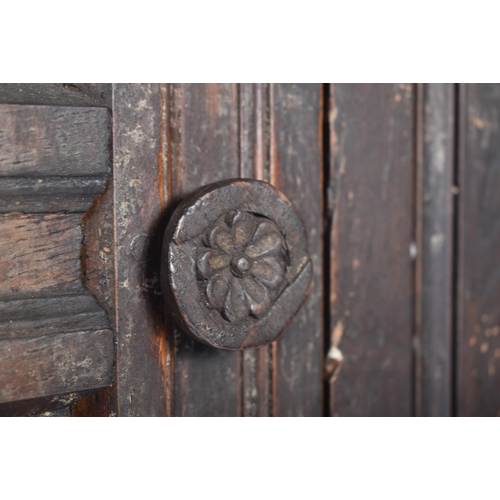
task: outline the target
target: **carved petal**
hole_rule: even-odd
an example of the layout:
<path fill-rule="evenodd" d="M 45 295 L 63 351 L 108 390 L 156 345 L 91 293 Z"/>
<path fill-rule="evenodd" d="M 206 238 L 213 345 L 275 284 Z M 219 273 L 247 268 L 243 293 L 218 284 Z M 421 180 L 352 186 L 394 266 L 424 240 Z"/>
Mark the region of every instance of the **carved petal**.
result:
<path fill-rule="evenodd" d="M 209 239 L 209 243 L 212 249 L 219 249 L 228 254 L 231 254 L 234 250 L 234 244 L 233 237 L 229 228 L 224 224 L 219 224 L 210 232 Z"/>
<path fill-rule="evenodd" d="M 239 250 L 243 250 L 254 234 L 257 226 L 254 217 L 246 212 L 242 212 L 238 211 L 234 217 L 232 221 L 233 238 L 235 245 Z"/>
<path fill-rule="evenodd" d="M 210 304 L 217 309 L 221 309 L 224 305 L 227 295 L 229 287 L 229 282 L 231 275 L 229 269 L 223 269 L 221 273 L 214 275 L 209 281 L 207 288 L 207 296 Z"/>
<path fill-rule="evenodd" d="M 240 279 L 233 276 L 230 281 L 229 288 L 224 307 L 224 314 L 229 321 L 234 322 L 238 322 L 244 320 L 249 314 L 249 306 L 247 302 L 242 284 Z"/>
<path fill-rule="evenodd" d="M 245 293 L 252 315 L 259 317 L 268 311 L 271 302 L 268 290 L 266 287 L 259 283 L 251 276 L 248 276 L 243 279 L 243 285 Z"/>
<path fill-rule="evenodd" d="M 209 250 L 202 255 L 198 260 L 198 268 L 201 274 L 204 278 L 208 278 L 219 272 L 223 269 L 229 266 L 230 260 L 231 257 L 224 253 L 218 250 Z"/>
<path fill-rule="evenodd" d="M 251 273 L 257 280 L 271 289 L 277 289 L 281 284 L 284 277 L 284 266 L 277 261 L 276 258 L 268 256 L 269 257 L 264 257 L 253 263 Z"/>
<path fill-rule="evenodd" d="M 267 255 L 277 255 L 283 249 L 283 237 L 274 223 L 270 221 L 260 223 L 250 243 L 246 248 L 245 252 L 249 257 L 256 258 Z"/>

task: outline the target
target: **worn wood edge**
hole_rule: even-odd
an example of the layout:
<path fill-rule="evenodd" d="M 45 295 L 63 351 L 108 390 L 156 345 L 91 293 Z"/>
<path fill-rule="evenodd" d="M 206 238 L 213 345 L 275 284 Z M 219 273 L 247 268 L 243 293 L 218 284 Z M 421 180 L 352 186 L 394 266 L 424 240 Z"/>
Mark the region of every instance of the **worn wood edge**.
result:
<path fill-rule="evenodd" d="M 103 96 L 99 97 L 91 91 L 91 89 L 82 84 L 44 83 L 0 83 L 0 103 L 12 104 L 41 105 L 72 106 L 93 107 L 107 105 L 106 98 Z"/>
<path fill-rule="evenodd" d="M 79 213 L 88 210 L 92 205 L 94 198 L 104 190 L 106 185 L 106 176 L 50 177 L 43 178 L 29 177 L 0 177 L 0 213 L 49 213 L 62 211 Z"/>
<path fill-rule="evenodd" d="M 0 403 L 0 417 L 41 417 L 64 416 L 81 416 L 79 415 L 73 415 L 72 409 L 76 406 L 80 400 L 90 400 L 94 395 L 107 390 L 107 388 L 102 389 L 98 388 L 96 389 L 84 390 L 42 397 L 5 403 Z M 65 415 L 58 415 L 59 412 L 69 413 Z"/>
<path fill-rule="evenodd" d="M 414 344 L 415 357 L 414 412 L 415 416 L 448 416 L 452 414 L 452 330 L 453 288 L 454 204 L 452 191 L 455 162 L 456 125 L 455 93 L 453 84 L 416 84 L 416 197 L 415 201 L 417 254 L 415 262 L 415 321 Z"/>
<path fill-rule="evenodd" d="M 13 104 L 0 104 L 0 146 L 4 152 L 0 158 L 0 177 L 28 178 L 33 177 L 42 185 L 46 178 L 57 177 L 108 176 L 111 166 L 110 156 L 111 116 L 109 109 L 101 107 L 31 106 Z"/>
<path fill-rule="evenodd" d="M 52 396 L 57 399 L 60 394 L 71 393 L 100 388 L 112 385 L 114 378 L 115 352 L 114 337 L 112 330 L 100 330 L 96 331 L 81 331 L 28 339 L 5 339 L 0 341 L 0 404 Z M 62 359 L 67 352 L 71 352 L 72 356 L 66 360 Z M 17 383 L 12 381 L 18 375 Z"/>
<path fill-rule="evenodd" d="M 113 408 L 112 391 L 112 387 L 106 387 L 87 395 L 73 403 L 70 408 L 70 417 L 113 417 L 117 415 Z"/>
<path fill-rule="evenodd" d="M 89 293 L 82 289 L 82 293 L 75 295 L 70 295 L 50 297 L 26 298 L 0 301 L 0 341 L 9 338 L 33 338 L 49 334 L 108 329 L 109 325 L 105 311 L 100 307 Z"/>

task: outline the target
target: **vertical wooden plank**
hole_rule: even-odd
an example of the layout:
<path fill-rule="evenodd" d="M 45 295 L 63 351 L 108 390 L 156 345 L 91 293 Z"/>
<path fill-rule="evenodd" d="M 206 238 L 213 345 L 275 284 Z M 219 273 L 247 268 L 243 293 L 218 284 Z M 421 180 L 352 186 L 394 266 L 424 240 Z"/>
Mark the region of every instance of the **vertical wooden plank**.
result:
<path fill-rule="evenodd" d="M 416 334 L 417 346 L 416 401 L 416 416 L 451 416 L 452 395 L 452 323 L 453 219 L 454 131 L 455 94 L 453 84 L 418 84 L 419 115 L 418 130 L 418 182 L 417 245 Z"/>
<path fill-rule="evenodd" d="M 322 141 L 321 86 L 317 84 L 272 84 L 271 92 L 271 182 L 284 192 L 293 203 L 306 229 L 309 253 L 313 264 L 313 285 L 308 298 L 275 348 L 274 398 L 274 416 L 321 416 L 323 399 L 322 393 L 323 345 L 322 268 L 322 167 L 321 163 Z"/>
<path fill-rule="evenodd" d="M 460 111 L 459 202 L 458 284 L 457 295 L 458 320 L 457 325 L 457 415 L 462 416 L 500 416 L 500 204 L 500 84 L 466 84 L 461 86 L 459 107 Z"/>
<path fill-rule="evenodd" d="M 240 176 L 246 178 L 253 178 L 269 182 L 270 176 L 269 84 L 239 84 L 239 100 L 240 158 Z M 272 346 L 266 346 L 260 349 L 244 350 L 242 363 L 243 391 L 243 416 L 270 416 L 270 405 L 272 370 Z"/>
<path fill-rule="evenodd" d="M 164 308 L 159 287 L 159 262 L 164 223 L 162 216 L 164 204 L 163 182 L 162 131 L 164 127 L 160 86 L 156 85 L 118 84 L 113 86 L 113 143 L 114 161 L 113 184 L 115 221 L 115 285 L 117 349 L 116 384 L 116 411 L 119 416 L 164 416 L 167 411 L 166 378 L 166 344 L 163 312 Z"/>
<path fill-rule="evenodd" d="M 169 191 L 171 200 L 178 200 L 201 186 L 223 179 L 239 177 L 240 169 L 237 84 L 183 84 L 171 86 L 169 98 L 171 159 L 169 174 Z M 238 416 L 242 414 L 242 376 L 242 352 L 217 350 L 195 341 L 172 325 L 169 333 L 174 340 L 171 344 L 172 361 L 171 372 L 174 377 L 174 392 L 172 414 L 178 416 Z"/>
<path fill-rule="evenodd" d="M 411 84 L 338 84 L 330 86 L 330 136 L 331 166 L 329 184 L 329 203 L 331 210 L 331 245 L 330 322 L 332 330 L 332 344 L 340 348 L 344 358 L 343 366 L 335 382 L 331 384 L 330 414 L 338 416 L 410 416 L 412 403 L 412 368 L 413 290 L 412 267 L 409 250 L 413 235 L 413 91 Z"/>

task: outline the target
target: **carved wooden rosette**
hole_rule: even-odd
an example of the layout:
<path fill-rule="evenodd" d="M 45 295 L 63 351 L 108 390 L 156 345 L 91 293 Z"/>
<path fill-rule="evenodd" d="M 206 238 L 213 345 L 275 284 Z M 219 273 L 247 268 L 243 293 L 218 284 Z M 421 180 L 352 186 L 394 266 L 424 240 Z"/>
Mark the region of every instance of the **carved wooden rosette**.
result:
<path fill-rule="evenodd" d="M 234 350 L 259 347 L 278 339 L 306 297 L 311 284 L 312 266 L 308 257 L 305 230 L 292 205 L 286 196 L 268 183 L 247 179 L 234 179 L 208 185 L 189 196 L 177 208 L 168 225 L 164 240 L 161 275 L 163 292 L 170 312 L 186 333 L 204 343 L 218 348 Z"/>

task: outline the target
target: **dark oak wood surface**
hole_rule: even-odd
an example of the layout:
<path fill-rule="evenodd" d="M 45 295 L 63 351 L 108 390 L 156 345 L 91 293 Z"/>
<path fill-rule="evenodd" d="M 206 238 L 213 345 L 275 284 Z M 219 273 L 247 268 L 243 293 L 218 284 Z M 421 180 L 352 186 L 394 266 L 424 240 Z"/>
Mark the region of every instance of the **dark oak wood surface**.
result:
<path fill-rule="evenodd" d="M 413 87 L 409 84 L 337 84 L 330 87 L 330 143 L 329 214 L 331 222 L 330 269 L 330 311 L 331 345 L 338 345 L 344 356 L 343 365 L 335 383 L 331 385 L 330 409 L 331 415 L 410 416 L 412 411 L 412 371 L 413 290 L 412 265 L 409 249 L 414 237 L 412 197 L 413 183 Z"/>
<path fill-rule="evenodd" d="M 240 176 L 244 178 L 252 178 L 269 182 L 271 178 L 270 149 L 270 84 L 239 84 L 238 88 L 239 104 L 239 126 Z M 242 381 L 243 385 L 242 404 L 242 415 L 263 417 L 272 415 L 272 397 L 273 367 L 272 361 L 273 345 L 269 345 L 255 350 L 245 350 L 242 355 Z"/>
<path fill-rule="evenodd" d="M 239 176 L 238 97 L 236 84 L 184 84 L 171 86 L 169 90 L 169 134 L 171 149 L 169 179 L 172 185 L 169 191 L 171 207 L 175 206 L 179 200 L 199 187 L 213 182 Z M 180 416 L 238 416 L 242 414 L 242 353 L 213 349 L 189 338 L 169 321 L 169 350 L 171 358 L 170 372 L 173 378 L 171 415 Z"/>
<path fill-rule="evenodd" d="M 107 109 L 98 107 L 98 102 L 81 92 L 54 85 L 37 86 L 1 84 L 0 89 L 0 102 L 17 102 L 22 104 L 0 104 L 0 226 L 0 414 L 25 415 L 67 409 L 72 402 L 112 383 L 115 360 L 114 338 L 106 314 L 82 283 L 82 212 L 90 208 L 96 198 L 105 188 L 106 178 L 110 171 L 109 130 L 110 114 Z"/>
<path fill-rule="evenodd" d="M 417 239 L 416 292 L 416 352 L 415 415 L 420 416 L 450 416 L 452 412 L 453 379 L 452 374 L 453 280 L 454 214 L 453 205 L 455 146 L 455 86 L 451 84 L 417 84 L 417 159 L 416 214 Z"/>
<path fill-rule="evenodd" d="M 114 296 L 115 302 L 115 324 L 117 339 L 116 391 L 114 395 L 117 416 L 165 416 L 167 411 L 166 341 L 162 299 L 159 288 L 159 266 L 162 210 L 165 204 L 163 179 L 164 171 L 161 155 L 162 109 L 159 85 L 139 85 L 119 84 L 113 86 L 113 191 L 114 213 L 113 228 L 114 236 L 115 282 Z"/>
<path fill-rule="evenodd" d="M 56 397 L 60 394 L 98 388 L 111 385 L 113 378 L 114 351 L 113 332 L 109 330 L 98 330 L 100 331 L 68 333 L 29 339 L 16 339 L 0 340 L 0 403 L 50 396 Z"/>
<path fill-rule="evenodd" d="M 79 84 L 0 84 L 0 415 L 39 416 L 447 416 L 500 416 L 500 274 L 500 196 L 500 85 L 407 84 Z M 159 284 L 161 244 L 168 221 L 180 200 L 205 184 L 239 177 L 269 181 L 290 198 L 305 226 L 314 275 L 308 299 L 279 341 L 260 349 L 235 352 L 214 349 L 188 337 L 169 317 Z"/>
<path fill-rule="evenodd" d="M 305 303 L 287 329 L 286 333 L 277 343 L 275 351 L 275 382 L 273 398 L 273 413 L 277 416 L 322 416 L 323 392 L 322 374 L 323 368 L 323 299 L 322 278 L 323 274 L 322 249 L 322 168 L 321 160 L 322 142 L 321 85 L 273 84 L 271 88 L 271 182 L 284 192 L 293 203 L 306 229 L 309 255 L 313 265 L 313 282 L 311 291 Z"/>
<path fill-rule="evenodd" d="M 500 416 L 500 301 L 500 147 L 500 84 L 465 84 L 460 88 L 459 183 L 458 232 L 457 347 L 457 415 L 462 416 Z"/>
<path fill-rule="evenodd" d="M 3 236 L 0 242 L 0 252 L 3 256 L 0 266 L 0 297 L 4 299 L 11 299 L 22 295 L 39 293 L 70 292 L 81 288 L 80 278 L 81 272 L 80 257 L 79 253 L 81 244 L 81 214 L 50 214 L 48 215 L 0 215 L 0 232 Z"/>

